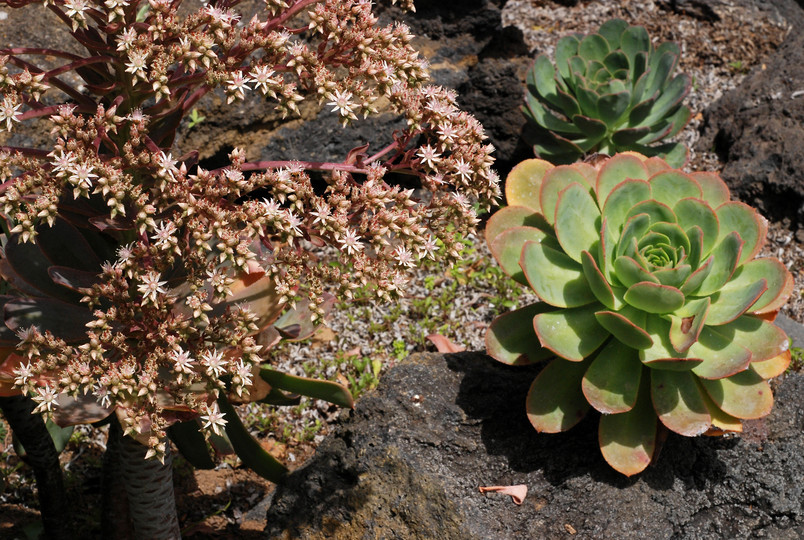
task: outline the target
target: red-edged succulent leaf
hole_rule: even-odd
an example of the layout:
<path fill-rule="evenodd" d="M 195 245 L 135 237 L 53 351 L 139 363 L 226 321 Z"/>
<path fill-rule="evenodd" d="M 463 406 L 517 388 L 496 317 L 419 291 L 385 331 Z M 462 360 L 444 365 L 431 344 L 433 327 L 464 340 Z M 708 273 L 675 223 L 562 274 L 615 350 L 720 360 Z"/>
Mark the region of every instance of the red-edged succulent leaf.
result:
<path fill-rule="evenodd" d="M 548 223 L 555 224 L 556 210 L 560 194 L 563 190 L 575 182 L 585 187 L 587 181 L 585 176 L 572 166 L 568 165 L 562 165 L 549 170 L 545 175 L 541 185 L 540 194 L 540 207 L 544 216 Z"/>
<path fill-rule="evenodd" d="M 542 213 L 539 201 L 542 180 L 546 172 L 555 167 L 551 163 L 540 159 L 529 159 L 520 163 L 513 168 L 506 179 L 505 192 L 507 203 L 512 206 L 522 206 L 530 209 L 534 212 Z"/>
<path fill-rule="evenodd" d="M 784 373 L 791 363 L 792 357 L 791 351 L 788 350 L 770 359 L 751 363 L 751 368 L 761 377 L 766 380 L 776 377 Z"/>
<path fill-rule="evenodd" d="M 781 328 L 774 324 L 755 316 L 745 315 L 727 324 L 716 327 L 706 327 L 712 332 L 720 335 L 724 339 L 744 347 L 751 352 L 751 362 L 758 362 L 773 358 L 787 350 L 789 342 L 787 335 Z"/>
<path fill-rule="evenodd" d="M 702 359 L 691 355 L 689 351 L 681 352 L 676 351 L 669 338 L 671 323 L 658 315 L 648 315 L 645 327 L 653 342 L 651 347 L 640 351 L 640 360 L 651 368 L 681 371 L 690 370 L 701 363 Z"/>
<path fill-rule="evenodd" d="M 642 374 L 644 369 L 635 350 L 616 340 L 611 340 L 596 356 L 584 375 L 582 383 L 582 391 L 588 402 L 598 411 L 605 414 L 621 413 L 632 409 L 636 401 Z"/>
<path fill-rule="evenodd" d="M 711 296 L 712 302 L 707 318 L 707 324 L 713 326 L 729 323 L 746 312 L 767 289 L 767 282 L 764 278 L 750 284 L 744 280 L 739 280 L 732 286 L 727 285 Z"/>
<path fill-rule="evenodd" d="M 555 309 L 544 303 L 536 303 L 498 316 L 491 323 L 486 333 L 485 338 L 487 353 L 498 361 L 512 365 L 524 365 L 542 360 L 552 355 L 551 351 L 542 347 L 534 331 L 533 320 L 536 314 Z"/>
<path fill-rule="evenodd" d="M 718 174 L 710 172 L 694 172 L 689 175 L 701 186 L 703 194 L 703 198 L 713 209 L 730 200 L 730 193 L 728 187 Z"/>
<path fill-rule="evenodd" d="M 615 156 L 610 159 L 600 168 L 595 187 L 598 203 L 604 207 L 610 194 L 618 184 L 627 179 L 648 180 L 649 174 L 642 160 L 632 155 L 623 153 Z"/>
<path fill-rule="evenodd" d="M 695 376 L 689 371 L 656 370 L 651 370 L 651 393 L 654 408 L 659 419 L 668 429 L 685 436 L 695 436 L 703 433 L 711 426 L 711 418 Z"/>
<path fill-rule="evenodd" d="M 666 161 L 658 157 L 650 157 L 644 160 L 644 164 L 648 171 L 651 176 L 657 173 L 671 168 Z"/>
<path fill-rule="evenodd" d="M 699 296 L 708 296 L 722 288 L 729 280 L 732 276 L 736 268 L 740 255 L 742 249 L 743 241 L 736 232 L 731 232 L 722 239 L 717 245 L 712 252 L 713 262 L 710 270 L 697 290 L 690 290 L 690 293 Z"/>
<path fill-rule="evenodd" d="M 677 202 L 683 199 L 690 198 L 700 199 L 702 195 L 702 191 L 700 185 L 688 175 L 678 170 L 666 170 L 652 176 L 649 180 L 653 197 L 654 199 L 671 207 L 675 206 Z"/>
<path fill-rule="evenodd" d="M 768 227 L 767 220 L 760 215 L 751 207 L 741 202 L 729 202 L 721 205 L 715 209 L 720 223 L 719 240 L 723 240 L 730 232 L 736 232 L 744 242 L 738 263 L 739 265 L 754 258 L 762 248 L 767 234 Z"/>
<path fill-rule="evenodd" d="M 718 407 L 727 414 L 740 419 L 754 419 L 763 417 L 770 413 L 773 403 L 773 397 L 769 384 L 756 372 L 750 368 L 729 377 L 715 380 L 701 379 L 701 383 L 709 396 Z"/>
<path fill-rule="evenodd" d="M 718 407 L 705 390 L 701 394 L 711 418 L 711 428 L 703 435 L 714 436 L 720 436 L 726 433 L 738 433 L 742 432 L 742 420 L 726 413 Z"/>
<path fill-rule="evenodd" d="M 603 214 L 612 230 L 616 234 L 620 233 L 621 228 L 626 222 L 626 217 L 631 209 L 637 204 L 651 198 L 651 187 L 645 180 L 629 179 L 623 181 L 616 185 L 608 196 L 603 207 Z"/>
<path fill-rule="evenodd" d="M 684 314 L 680 315 L 676 314 L 670 315 L 671 324 L 669 334 L 670 342 L 674 350 L 680 353 L 684 353 L 697 341 L 701 331 L 707 319 L 707 314 L 711 300 L 708 297 L 700 300 L 689 302 L 684 307 Z"/>
<path fill-rule="evenodd" d="M 586 305 L 595 301 L 595 297 L 585 277 L 581 265 L 562 252 L 551 248 L 540 242 L 526 242 L 522 251 L 519 263 L 530 286 L 544 302 L 557 307 L 576 307 Z"/>
<path fill-rule="evenodd" d="M 523 226 L 544 229 L 547 225 L 542 216 L 533 212 L 533 210 L 522 206 L 509 206 L 496 211 L 489 219 L 485 228 L 485 237 L 487 244 L 491 245 L 492 241 L 500 234 L 515 227 Z"/>
<path fill-rule="evenodd" d="M 645 313 L 625 305 L 619 312 L 609 311 L 599 311 L 595 313 L 596 320 L 620 342 L 634 349 L 646 349 L 652 346 L 653 340 L 649 334 L 643 329 L 646 322 L 646 318 Z"/>
<path fill-rule="evenodd" d="M 612 288 L 605 278 L 592 255 L 587 251 L 583 251 L 581 261 L 584 275 L 592 292 L 598 301 L 609 309 L 614 310 L 620 309 L 623 305 L 621 295 L 615 295 Z"/>
<path fill-rule="evenodd" d="M 625 302 L 636 308 L 649 313 L 654 313 L 658 314 L 671 313 L 684 305 L 685 299 L 684 294 L 677 288 L 645 281 L 637 283 L 629 287 L 625 293 L 624 298 Z"/>
<path fill-rule="evenodd" d="M 615 470 L 627 476 L 631 476 L 643 471 L 650 463 L 653 457 L 656 446 L 657 424 L 657 418 L 650 401 L 649 382 L 643 380 L 636 405 L 630 410 L 623 413 L 602 416 L 599 425 L 599 445 L 604 458 Z"/>
<path fill-rule="evenodd" d="M 631 287 L 639 283 L 646 283 L 651 282 L 658 286 L 660 281 L 656 278 L 634 259 L 628 256 L 623 255 L 615 259 L 613 266 L 618 280 L 624 287 Z"/>
<path fill-rule="evenodd" d="M 533 227 L 520 226 L 509 229 L 497 235 L 495 239 L 489 244 L 490 251 L 504 272 L 518 282 L 524 285 L 529 285 L 520 264 L 524 246 L 528 242 L 540 242 L 547 238 L 547 234 L 541 230 Z"/>
<path fill-rule="evenodd" d="M 670 206 L 654 200 L 647 200 L 639 203 L 630 209 L 626 217 L 626 220 L 643 213 L 648 214 L 651 224 L 662 222 L 671 223 L 676 223 L 677 219 Z"/>
<path fill-rule="evenodd" d="M 763 314 L 776 311 L 782 307 L 792 293 L 794 285 L 793 276 L 777 258 L 762 258 L 750 261 L 738 268 L 732 277 L 732 281 L 752 281 L 763 279 L 767 282 L 768 288 L 765 292 L 750 308 L 751 313 Z M 723 287 L 729 287 L 730 283 Z"/>
<path fill-rule="evenodd" d="M 579 362 L 596 350 L 606 339 L 611 334 L 597 322 L 595 315 L 598 305 L 594 305 L 560 310 L 537 314 L 533 321 L 535 330 L 541 344 L 563 358 L 569 360 Z"/>
<path fill-rule="evenodd" d="M 713 327 L 705 326 L 702 330 L 698 340 L 689 348 L 689 356 L 704 360 L 692 370 L 701 379 L 719 379 L 730 376 L 746 369 L 751 360 L 752 355 L 750 350 L 725 336 L 719 330 L 723 327 Z"/>
<path fill-rule="evenodd" d="M 571 362 L 559 358 L 552 361 L 541 371 L 531 385 L 526 400 L 526 408 L 528 419 L 537 431 L 551 433 L 566 431 L 578 423 L 584 416 L 590 407 L 581 390 L 581 380 L 591 361 L 577 362 Z"/>
<path fill-rule="evenodd" d="M 701 256 L 707 256 L 716 244 L 719 236 L 720 225 L 714 210 L 704 201 L 692 198 L 686 198 L 678 201 L 673 207 L 673 211 L 676 216 L 678 224 L 689 234 L 689 230 L 693 227 L 699 227 L 702 233 L 702 243 Z"/>
<path fill-rule="evenodd" d="M 572 183 L 560 193 L 556 209 L 555 221 L 555 230 L 556 236 L 564 252 L 573 260 L 580 263 L 582 251 L 593 251 L 599 242 L 600 218 L 600 212 L 594 200 L 587 189 L 578 183 Z"/>

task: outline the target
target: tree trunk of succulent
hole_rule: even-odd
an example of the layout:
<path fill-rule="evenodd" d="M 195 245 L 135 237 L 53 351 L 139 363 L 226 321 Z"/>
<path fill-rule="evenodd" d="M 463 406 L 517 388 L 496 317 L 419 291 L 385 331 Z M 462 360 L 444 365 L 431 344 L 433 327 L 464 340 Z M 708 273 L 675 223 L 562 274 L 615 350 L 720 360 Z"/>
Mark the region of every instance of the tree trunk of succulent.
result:
<path fill-rule="evenodd" d="M 134 529 L 134 537 L 158 540 L 177 539 L 181 538 L 175 502 L 172 473 L 172 457 L 169 446 L 163 463 L 156 459 L 145 459 L 146 447 L 130 437 L 123 435 L 121 429 L 110 429 L 109 440 L 113 451 L 119 451 L 119 473 L 122 478 L 128 501 L 128 509 Z"/>
<path fill-rule="evenodd" d="M 68 506 L 58 454 L 52 439 L 40 414 L 32 414 L 36 404 L 29 396 L 17 396 L 0 397 L 0 408 L 11 429 L 26 451 L 26 461 L 34 469 L 44 531 L 48 539 L 68 539 L 73 537 L 68 527 Z"/>
<path fill-rule="evenodd" d="M 135 537 L 132 529 L 124 481 L 120 473 L 121 461 L 122 430 L 117 420 L 112 418 L 109 427 L 109 434 L 105 451 L 103 457 L 101 491 L 102 502 L 101 519 L 101 537 L 110 540 L 133 540 Z"/>

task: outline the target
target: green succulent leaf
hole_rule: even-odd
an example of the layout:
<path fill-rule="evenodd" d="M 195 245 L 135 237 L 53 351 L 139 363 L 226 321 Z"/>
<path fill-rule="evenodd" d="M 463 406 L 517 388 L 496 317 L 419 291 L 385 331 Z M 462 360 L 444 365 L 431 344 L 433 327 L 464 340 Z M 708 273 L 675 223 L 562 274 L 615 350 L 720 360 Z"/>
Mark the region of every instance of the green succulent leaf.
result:
<path fill-rule="evenodd" d="M 523 365 L 533 363 L 544 359 L 552 355 L 551 351 L 540 346 L 534 328 L 533 319 L 538 314 L 553 310 L 554 308 L 544 303 L 536 303 L 512 311 L 499 316 L 492 321 L 485 336 L 486 348 L 489 355 L 501 362 L 512 365 Z"/>
<path fill-rule="evenodd" d="M 719 327 L 704 326 L 697 341 L 689 348 L 689 356 L 703 360 L 700 364 L 693 368 L 693 372 L 702 379 L 719 379 L 730 376 L 747 368 L 751 360 L 751 351 L 738 343 L 730 340 Z"/>
<path fill-rule="evenodd" d="M 489 245 L 498 235 L 511 228 L 522 226 L 538 228 L 545 230 L 548 226 L 542 217 L 528 208 L 521 206 L 508 206 L 500 209 L 491 216 L 488 221 L 485 228 L 485 239 Z"/>
<path fill-rule="evenodd" d="M 557 68 L 562 79 L 568 80 L 570 77 L 569 59 L 577 55 L 580 42 L 579 38 L 575 35 L 562 38 L 557 42 L 556 49 L 556 62 Z M 544 57 L 551 66 L 548 58 Z"/>
<path fill-rule="evenodd" d="M 673 211 L 677 218 L 679 225 L 686 231 L 688 235 L 691 228 L 696 226 L 701 229 L 703 243 L 701 252 L 701 256 L 707 256 L 716 244 L 719 236 L 719 222 L 717 216 L 714 211 L 706 202 L 699 199 L 691 198 L 682 198 L 673 206 Z"/>
<path fill-rule="evenodd" d="M 654 408 L 659 419 L 668 429 L 685 436 L 695 436 L 704 433 L 711 426 L 711 418 L 695 376 L 688 371 L 651 370 L 651 393 Z"/>
<path fill-rule="evenodd" d="M 589 403 L 598 411 L 605 414 L 616 414 L 631 410 L 636 402 L 643 368 L 636 351 L 616 340 L 612 340 L 604 346 L 594 359 L 583 377 L 582 386 L 583 393 Z"/>
<path fill-rule="evenodd" d="M 737 285 L 744 280 L 732 281 L 710 297 L 712 302 L 707 319 L 707 324 L 713 326 L 729 323 L 743 314 L 758 300 L 767 289 L 767 281 L 763 278 L 752 283 L 748 282 L 742 283 L 742 286 L 727 286 L 731 285 Z"/>
<path fill-rule="evenodd" d="M 620 231 L 621 227 L 626 223 L 626 217 L 631 209 L 638 203 L 650 198 L 651 194 L 651 189 L 649 184 L 645 180 L 628 179 L 623 181 L 614 188 L 609 195 L 603 208 L 603 214 L 606 218 L 609 226 L 615 231 Z M 643 225 L 647 228 L 647 222 Z"/>
<path fill-rule="evenodd" d="M 651 282 L 657 285 L 660 284 L 658 278 L 656 278 L 634 259 L 625 255 L 615 259 L 613 266 L 618 280 L 622 285 L 629 288 L 639 283 Z"/>
<path fill-rule="evenodd" d="M 623 33 L 628 27 L 628 23 L 621 19 L 610 19 L 602 24 L 598 31 L 599 34 L 606 39 L 610 50 L 615 51 L 621 47 L 621 37 Z"/>
<path fill-rule="evenodd" d="M 595 298 L 603 305 L 612 310 L 616 310 L 621 308 L 623 304 L 621 295 L 615 295 L 611 286 L 606 280 L 602 272 L 598 266 L 593 256 L 587 251 L 582 251 L 582 266 L 585 277 Z"/>
<path fill-rule="evenodd" d="M 621 91 L 614 93 L 608 93 L 600 96 L 597 103 L 597 109 L 601 119 L 609 129 L 615 128 L 621 120 L 627 110 L 631 100 L 630 92 L 626 91 Z"/>
<path fill-rule="evenodd" d="M 598 204 L 604 207 L 610 194 L 619 184 L 628 179 L 645 180 L 649 179 L 649 174 L 642 161 L 634 156 L 625 154 L 615 156 L 607 161 L 600 170 L 595 188 Z"/>
<path fill-rule="evenodd" d="M 774 358 L 788 350 L 788 338 L 785 332 L 776 325 L 754 316 L 745 315 L 727 324 L 716 327 L 709 327 L 710 331 L 719 335 L 725 340 L 745 348 L 751 353 L 751 363 L 760 362 Z"/>
<path fill-rule="evenodd" d="M 528 114 L 541 126 L 551 131 L 568 134 L 581 134 L 581 129 L 574 124 L 561 119 L 554 114 L 530 93 L 526 93 L 526 114 Z"/>
<path fill-rule="evenodd" d="M 753 259 L 760 250 L 764 242 L 768 228 L 767 221 L 758 214 L 752 207 L 740 202 L 729 202 L 717 207 L 715 211 L 720 223 L 720 227 L 718 240 L 721 241 L 732 232 L 736 232 L 744 242 L 737 264 L 740 265 L 749 260 Z"/>
<path fill-rule="evenodd" d="M 556 236 L 564 251 L 571 259 L 577 262 L 581 262 L 581 252 L 586 251 L 592 251 L 598 243 L 600 223 L 600 212 L 594 200 L 585 187 L 578 183 L 572 183 L 560 193 L 556 209 L 555 226 Z"/>
<path fill-rule="evenodd" d="M 599 425 L 599 444 L 604 458 L 614 469 L 627 476 L 631 476 L 644 470 L 651 462 L 656 446 L 657 418 L 650 401 L 650 382 L 643 377 L 637 401 L 633 408 L 627 412 L 602 416 Z"/>
<path fill-rule="evenodd" d="M 528 285 L 528 281 L 520 263 L 525 244 L 529 242 L 541 242 L 547 239 L 547 234 L 540 229 L 532 227 L 521 226 L 511 228 L 499 234 L 489 245 L 491 252 L 504 272 L 521 284 Z"/>
<path fill-rule="evenodd" d="M 577 183 L 583 186 L 587 185 L 587 181 L 583 174 L 571 166 L 563 165 L 552 168 L 547 171 L 541 184 L 540 197 L 540 206 L 543 214 L 548 223 L 555 224 L 556 209 L 561 192 L 572 184 Z"/>
<path fill-rule="evenodd" d="M 614 336 L 621 343 L 635 349 L 645 349 L 650 348 L 653 344 L 653 339 L 644 329 L 646 321 L 646 314 L 629 306 L 626 306 L 617 312 L 611 311 L 599 311 L 595 313 L 596 321 Z"/>
<path fill-rule="evenodd" d="M 264 478 L 273 482 L 280 482 L 289 471 L 264 449 L 247 431 L 233 407 L 221 393 L 217 401 L 221 411 L 225 416 L 226 421 L 225 430 L 231 444 L 238 456 L 245 465 Z"/>
<path fill-rule="evenodd" d="M 663 222 L 668 223 L 676 223 L 677 220 L 671 208 L 664 204 L 652 199 L 637 203 L 626 215 L 626 219 L 629 219 L 640 214 L 648 214 L 651 224 Z"/>
<path fill-rule="evenodd" d="M 528 159 L 515 166 L 506 178 L 505 191 L 507 201 L 510 206 L 520 206 L 528 208 L 535 213 L 541 213 L 541 206 L 539 202 L 542 181 L 548 170 L 553 169 L 553 165 L 546 161 L 538 159 Z"/>
<path fill-rule="evenodd" d="M 680 171 L 674 170 L 667 170 L 652 176 L 649 181 L 654 199 L 665 204 L 670 207 L 677 206 L 678 202 L 684 199 L 700 199 L 702 195 L 702 191 L 700 185 L 687 175 Z"/>
<path fill-rule="evenodd" d="M 655 313 L 660 314 L 671 313 L 684 305 L 685 299 L 684 295 L 678 288 L 658 284 L 648 281 L 633 284 L 628 288 L 624 296 L 625 301 L 632 306 L 648 313 Z"/>
<path fill-rule="evenodd" d="M 761 279 L 765 279 L 769 288 L 750 308 L 751 312 L 760 314 L 773 312 L 781 307 L 792 292 L 794 284 L 792 275 L 778 259 L 772 258 L 760 258 L 748 262 L 736 270 L 731 281 L 724 286 L 725 288 L 736 282 L 750 282 Z"/>
<path fill-rule="evenodd" d="M 526 409 L 528 418 L 535 429 L 541 432 L 554 433 L 565 431 L 577 424 L 585 415 L 590 407 L 583 394 L 581 386 L 581 381 L 591 361 L 572 362 L 559 358 L 553 360 L 543 369 L 532 383 L 526 398 Z"/>
<path fill-rule="evenodd" d="M 717 208 L 722 204 L 729 201 L 730 195 L 728 187 L 716 173 L 706 172 L 694 172 L 689 175 L 701 186 L 703 194 L 703 200 L 707 202 L 711 208 Z"/>
<path fill-rule="evenodd" d="M 772 393 L 769 384 L 751 368 L 729 377 L 713 380 L 700 380 L 701 384 L 717 407 L 727 414 L 740 419 L 754 419 L 764 417 L 770 412 L 773 402 Z"/>
<path fill-rule="evenodd" d="M 702 299 L 689 301 L 684 307 L 684 314 L 670 314 L 671 324 L 669 334 L 670 342 L 674 350 L 679 353 L 685 353 L 698 339 L 701 331 L 706 321 L 711 299 L 707 297 Z"/>
<path fill-rule="evenodd" d="M 540 242 L 526 242 L 521 252 L 520 265 L 531 287 L 543 301 L 553 306 L 565 308 L 583 306 L 594 301 L 595 297 L 584 275 L 582 267 L 561 251 L 554 249 Z"/>
<path fill-rule="evenodd" d="M 597 322 L 594 312 L 599 311 L 600 304 L 592 305 L 543 313 L 536 315 L 533 321 L 535 330 L 541 344 L 563 358 L 569 360 L 579 362 L 596 350 L 610 335 L 608 331 Z"/>
<path fill-rule="evenodd" d="M 689 353 L 689 351 L 680 352 L 675 349 L 670 339 L 670 332 L 671 322 L 659 316 L 651 314 L 647 316 L 644 328 L 651 338 L 653 342 L 651 346 L 640 351 L 639 355 L 642 362 L 652 368 L 679 371 L 687 371 L 702 363 L 701 359 Z"/>
<path fill-rule="evenodd" d="M 713 262 L 711 268 L 699 287 L 693 291 L 691 288 L 689 292 L 698 296 L 709 296 L 722 288 L 730 279 L 734 272 L 738 262 L 742 248 L 743 242 L 738 233 L 732 232 L 724 237 L 714 249 L 712 253 Z"/>
<path fill-rule="evenodd" d="M 197 419 L 187 421 L 175 423 L 168 427 L 167 432 L 170 439 L 177 447 L 182 455 L 194 468 L 201 469 L 214 469 L 215 463 L 210 454 L 204 437 L 200 430 L 200 425 Z"/>
<path fill-rule="evenodd" d="M 578 126 L 585 136 L 588 142 L 586 144 L 591 146 L 596 145 L 599 141 L 605 137 L 608 129 L 605 122 L 592 117 L 579 114 L 571 117 L 574 125 Z M 587 112 L 587 108 L 582 106 L 584 112 Z M 575 142 L 582 146 L 580 140 Z"/>
<path fill-rule="evenodd" d="M 326 401 L 343 407 L 350 408 L 354 407 L 354 401 L 350 392 L 343 386 L 334 382 L 290 375 L 263 366 L 260 370 L 260 377 L 271 386 L 282 390 Z"/>

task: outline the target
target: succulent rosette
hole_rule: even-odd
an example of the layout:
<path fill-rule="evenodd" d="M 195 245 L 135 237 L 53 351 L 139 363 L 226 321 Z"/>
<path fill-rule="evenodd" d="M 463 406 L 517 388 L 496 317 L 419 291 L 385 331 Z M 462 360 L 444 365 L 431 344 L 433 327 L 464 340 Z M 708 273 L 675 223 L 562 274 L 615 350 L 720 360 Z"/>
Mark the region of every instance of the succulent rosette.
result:
<path fill-rule="evenodd" d="M 545 54 L 538 55 L 527 75 L 527 88 L 523 110 L 530 128 L 526 135 L 537 156 L 555 163 L 572 163 L 586 154 L 597 152 L 611 154 L 628 150 L 662 158 L 677 168 L 686 162 L 688 149 L 680 142 L 663 142 L 679 133 L 692 117 L 691 110 L 682 103 L 692 86 L 688 74 L 675 74 L 681 54 L 680 46 L 670 41 L 654 46 L 645 28 L 641 26 L 630 26 L 625 20 L 613 19 L 603 24 L 597 32 L 588 35 L 576 34 L 559 39 L 555 51 L 555 66 Z"/>
<path fill-rule="evenodd" d="M 792 291 L 793 278 L 776 258 L 756 258 L 764 242 L 768 224 L 751 206 L 730 199 L 729 189 L 717 174 L 702 172 L 686 174 L 658 158 L 626 153 L 589 162 L 558 166 L 536 159 L 521 162 L 509 175 L 506 186 L 508 205 L 491 217 L 485 235 L 498 264 L 514 279 L 532 288 L 541 301 L 500 316 L 492 322 L 486 336 L 488 353 L 499 361 L 516 365 L 550 359 L 532 384 L 525 404 L 531 424 L 541 432 L 562 432 L 572 427 L 592 408 L 602 413 L 599 425 L 599 444 L 605 460 L 618 471 L 629 476 L 642 471 L 655 456 L 657 437 L 664 428 L 686 436 L 741 431 L 741 420 L 759 418 L 769 414 L 774 400 L 767 380 L 782 373 L 790 362 L 789 339 L 772 320 Z"/>

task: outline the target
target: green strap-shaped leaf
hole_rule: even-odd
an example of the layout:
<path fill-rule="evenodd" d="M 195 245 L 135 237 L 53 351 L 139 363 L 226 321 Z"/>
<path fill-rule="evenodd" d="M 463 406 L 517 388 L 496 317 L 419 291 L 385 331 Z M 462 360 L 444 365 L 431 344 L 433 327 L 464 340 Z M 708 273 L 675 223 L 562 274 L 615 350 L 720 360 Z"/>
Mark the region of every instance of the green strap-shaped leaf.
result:
<path fill-rule="evenodd" d="M 652 406 L 650 398 L 650 384 L 647 377 L 643 377 L 637 401 L 634 407 L 629 411 L 622 413 L 602 416 L 599 425 L 599 443 L 604 459 L 617 471 L 627 476 L 631 476 L 644 470 L 651 462 L 656 447 L 657 418 Z"/>
<path fill-rule="evenodd" d="M 512 365 L 524 365 L 542 360 L 552 355 L 550 351 L 541 346 L 535 332 L 533 321 L 535 315 L 554 309 L 545 303 L 535 303 L 501 315 L 494 319 L 489 326 L 485 336 L 486 349 L 488 354 L 500 362 Z"/>
<path fill-rule="evenodd" d="M 751 207 L 741 202 L 729 202 L 723 204 L 715 209 L 720 225 L 718 241 L 722 241 L 732 231 L 737 232 L 744 242 L 738 263 L 740 265 L 754 258 L 761 249 L 765 241 L 768 228 L 767 221 Z"/>
<path fill-rule="evenodd" d="M 528 159 L 516 165 L 507 176 L 505 186 L 505 192 L 507 203 L 511 206 L 522 206 L 530 209 L 535 213 L 541 213 L 541 206 L 539 202 L 542 181 L 546 172 L 555 167 L 550 162 L 539 159 Z"/>
<path fill-rule="evenodd" d="M 273 387 L 283 390 L 326 401 L 344 407 L 351 408 L 355 405 L 351 393 L 343 386 L 334 382 L 290 375 L 263 366 L 260 370 L 260 377 Z"/>
<path fill-rule="evenodd" d="M 547 234 L 541 230 L 531 227 L 522 226 L 509 229 L 498 235 L 489 245 L 490 251 L 504 272 L 518 282 L 524 285 L 528 285 L 528 282 L 520 264 L 523 249 L 526 243 L 531 242 L 541 242 L 547 238 Z"/>
<path fill-rule="evenodd" d="M 635 350 L 616 340 L 611 340 L 598 354 L 594 359 L 585 374 L 582 383 L 582 390 L 588 402 L 598 411 L 605 414 L 616 414 L 631 410 L 636 402 L 641 377 L 644 369 Z"/>
<path fill-rule="evenodd" d="M 727 378 L 712 380 L 700 380 L 702 385 L 713 402 L 723 411 L 727 414 L 740 419 L 754 419 L 763 417 L 770 413 L 773 403 L 773 397 L 770 387 L 766 381 L 750 368 Z"/>
<path fill-rule="evenodd" d="M 610 333 L 598 323 L 595 317 L 595 313 L 601 306 L 596 303 L 592 305 L 538 314 L 534 318 L 534 327 L 541 344 L 563 358 L 577 362 L 581 361 L 597 349 L 609 337 Z"/>
<path fill-rule="evenodd" d="M 248 432 L 242 423 L 236 411 L 223 394 L 219 394 L 217 402 L 226 419 L 225 431 L 237 455 L 245 465 L 264 478 L 275 483 L 280 482 L 288 472 L 287 468 L 266 451 L 262 447 Z"/>
<path fill-rule="evenodd" d="M 702 195 L 702 191 L 700 185 L 688 175 L 680 171 L 672 170 L 664 171 L 652 176 L 649 181 L 654 199 L 667 205 L 671 208 L 675 206 L 683 199 L 691 198 L 694 199 L 700 199 Z"/>
<path fill-rule="evenodd" d="M 210 455 L 205 438 L 200 431 L 200 427 L 197 420 L 192 420 L 188 421 L 175 423 L 168 427 L 167 432 L 170 439 L 177 447 L 184 458 L 194 467 L 198 469 L 214 469 L 215 463 Z"/>
<path fill-rule="evenodd" d="M 583 306 L 595 301 L 595 297 L 584 275 L 581 265 L 574 261 L 565 254 L 538 242 L 527 242 L 522 250 L 520 264 L 527 280 L 531 287 L 543 301 L 553 306 L 565 308 Z"/>
<path fill-rule="evenodd" d="M 646 314 L 629 306 L 626 306 L 617 312 L 611 311 L 599 311 L 595 313 L 596 320 L 620 342 L 625 345 L 631 348 L 640 350 L 650 348 L 653 344 L 653 338 L 648 334 L 644 328 L 646 319 Z"/>
<path fill-rule="evenodd" d="M 729 281 L 733 274 L 737 265 L 740 255 L 742 249 L 743 241 L 737 232 L 731 232 L 722 239 L 712 252 L 713 261 L 711 270 L 708 273 L 699 287 L 695 290 L 690 290 L 690 293 L 699 296 L 708 296 L 719 290 Z"/>
<path fill-rule="evenodd" d="M 565 431 L 577 424 L 585 415 L 590 407 L 581 391 L 581 380 L 591 361 L 577 362 L 571 362 L 559 358 L 552 361 L 541 371 L 531 385 L 526 400 L 526 409 L 528 418 L 535 429 L 541 432 L 554 433 Z"/>
<path fill-rule="evenodd" d="M 615 186 L 607 198 L 603 210 L 603 214 L 606 218 L 609 226 L 618 233 L 626 222 L 626 217 L 631 209 L 637 204 L 651 198 L 651 189 L 649 184 L 643 180 L 630 179 L 623 181 Z M 647 227 L 648 223 L 646 220 L 643 227 Z"/>
<path fill-rule="evenodd" d="M 587 184 L 587 181 L 583 174 L 576 170 L 571 166 L 562 165 L 551 169 L 547 171 L 541 184 L 540 197 L 540 205 L 543 214 L 548 223 L 555 224 L 556 210 L 560 193 L 566 188 L 573 183 L 577 183 L 583 186 Z"/>
<path fill-rule="evenodd" d="M 294 406 L 299 404 L 301 400 L 301 396 L 293 393 L 286 393 L 279 389 L 273 387 L 269 390 L 267 395 L 258 401 L 260 403 L 278 406 Z"/>
<path fill-rule="evenodd" d="M 579 183 L 572 183 L 560 193 L 557 205 L 555 219 L 555 228 L 556 236 L 564 251 L 571 259 L 579 263 L 581 262 L 581 252 L 586 251 L 595 251 L 599 241 L 600 219 L 600 212 L 588 190 Z"/>
<path fill-rule="evenodd" d="M 750 311 L 757 314 L 767 313 L 777 310 L 783 305 L 792 292 L 794 284 L 793 276 L 777 258 L 763 258 L 750 261 L 737 269 L 731 279 L 744 279 L 748 281 L 760 279 L 765 279 L 769 289 L 751 306 Z"/>
<path fill-rule="evenodd" d="M 708 430 L 711 424 L 711 418 L 695 376 L 688 371 L 651 370 L 651 392 L 654 409 L 660 421 L 670 430 L 685 436 L 697 436 Z"/>

